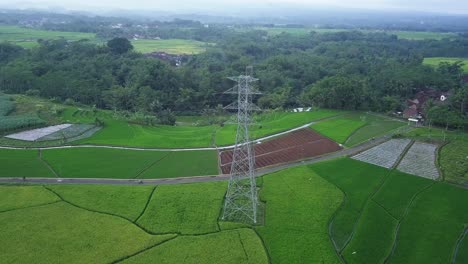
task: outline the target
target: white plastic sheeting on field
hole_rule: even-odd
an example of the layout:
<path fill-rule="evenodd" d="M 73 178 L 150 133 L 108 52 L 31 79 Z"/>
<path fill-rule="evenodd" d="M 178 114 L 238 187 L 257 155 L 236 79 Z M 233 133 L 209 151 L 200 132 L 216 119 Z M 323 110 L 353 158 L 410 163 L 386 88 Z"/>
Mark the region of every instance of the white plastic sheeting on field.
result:
<path fill-rule="evenodd" d="M 21 140 L 28 141 L 34 141 L 40 138 L 48 135 L 66 128 L 70 127 L 72 124 L 60 124 L 62 125 L 57 125 L 36 129 L 30 130 L 12 134 L 6 136 L 4 136 L 8 138 Z"/>
<path fill-rule="evenodd" d="M 398 160 L 402 153 L 411 141 L 408 139 L 392 139 L 388 141 L 383 143 L 363 152 L 356 155 L 351 158 L 379 166 L 387 168 L 393 167 Z"/>
<path fill-rule="evenodd" d="M 397 169 L 403 172 L 427 178 L 435 180 L 439 177 L 439 173 L 435 164 L 437 145 L 429 144 L 428 143 L 416 142 L 409 150 L 398 166 Z"/>

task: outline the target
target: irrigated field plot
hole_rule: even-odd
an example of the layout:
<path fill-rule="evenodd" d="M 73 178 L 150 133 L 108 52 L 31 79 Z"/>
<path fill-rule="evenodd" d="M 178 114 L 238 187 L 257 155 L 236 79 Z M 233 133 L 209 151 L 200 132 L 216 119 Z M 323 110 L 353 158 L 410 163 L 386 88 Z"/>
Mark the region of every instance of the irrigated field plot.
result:
<path fill-rule="evenodd" d="M 304 128 L 290 133 L 289 134 L 254 145 L 256 167 L 259 168 L 294 161 L 317 156 L 340 150 L 341 148 L 338 144 L 324 137 L 308 128 Z M 231 166 L 233 150 L 220 152 L 221 164 L 221 169 L 224 174 L 228 174 L 230 170 Z"/>
<path fill-rule="evenodd" d="M 439 173 L 436 166 L 436 155 L 437 145 L 419 142 L 415 142 L 408 151 L 401 161 L 398 166 L 398 170 L 407 173 L 431 179 L 435 180 L 439 177 Z"/>
<path fill-rule="evenodd" d="M 436 67 L 440 65 L 439 64 L 444 62 L 449 63 L 454 63 L 460 61 L 464 64 L 462 68 L 464 72 L 468 72 L 468 59 L 466 58 L 461 58 L 441 57 L 431 57 L 429 58 L 424 58 L 423 63 L 424 64 Z"/>
<path fill-rule="evenodd" d="M 433 186 L 420 194 L 409 209 L 408 214 L 403 220 L 397 237 L 395 250 L 393 255 L 390 259 L 390 263 L 451 263 L 455 247 L 458 239 L 463 231 L 468 220 L 468 190 L 444 183 L 435 183 Z"/>
<path fill-rule="evenodd" d="M 47 166 L 39 157 L 39 152 L 36 150 L 22 150 L 0 149 L 0 177 L 56 177 L 53 173 Z"/>
<path fill-rule="evenodd" d="M 127 179 L 136 178 L 155 178 L 212 175 L 218 174 L 217 163 L 215 151 L 189 152 L 153 151 L 128 150 L 122 149 L 90 148 L 89 147 L 77 148 L 53 149 L 43 151 L 43 157 L 61 177 L 68 178 L 123 178 Z M 182 161 L 186 162 L 184 166 L 177 165 Z"/>
<path fill-rule="evenodd" d="M 193 40 L 179 39 L 165 39 L 157 40 L 143 39 L 138 40 L 133 40 L 132 43 L 136 51 L 144 53 L 159 52 L 165 52 L 171 54 L 196 54 L 200 53 L 205 52 L 206 48 L 209 44 L 207 43 Z"/>
<path fill-rule="evenodd" d="M 355 131 L 359 128 L 367 124 L 366 119 L 361 116 L 368 116 L 364 114 L 363 115 L 355 114 L 350 114 L 327 120 L 314 124 L 311 126 L 313 129 L 337 142 L 342 144 L 345 143 L 349 136 Z"/>
<path fill-rule="evenodd" d="M 157 187 L 143 215 L 138 220 L 138 224 L 155 233 L 204 234 L 219 231 L 217 223 L 227 185 L 225 182 L 214 182 L 210 183 L 189 184 L 181 185 L 162 185 Z"/>
<path fill-rule="evenodd" d="M 343 195 L 338 188 L 320 177 L 313 171 L 306 167 L 299 167 L 278 172 L 263 177 L 263 187 L 260 193 L 260 199 L 266 203 L 265 225 L 256 228 L 263 239 L 271 258 L 272 263 L 340 263 L 327 233 L 329 220 L 342 201 Z"/>
<path fill-rule="evenodd" d="M 95 33 L 68 32 L 50 31 L 27 28 L 16 26 L 4 25 L 0 25 L 0 42 L 7 41 L 24 47 L 25 48 L 30 48 L 38 45 L 37 40 L 40 39 L 46 40 L 63 38 L 67 40 L 71 40 L 74 41 L 84 39 L 95 40 Z"/>
<path fill-rule="evenodd" d="M 345 142 L 345 146 L 354 146 L 358 144 L 379 136 L 383 135 L 404 127 L 407 123 L 388 118 L 383 116 L 371 114 L 359 114 L 359 120 L 366 122 L 366 125 L 362 126 L 356 130 L 349 136 Z M 353 118 L 356 120 L 356 117 Z"/>
<path fill-rule="evenodd" d="M 468 160 L 467 156 L 468 146 L 468 140 L 454 140 L 448 144 L 443 146 L 440 152 L 440 157 L 439 159 L 441 171 L 443 172 L 444 178 L 453 182 L 459 183 L 466 184 L 468 183 Z"/>
<path fill-rule="evenodd" d="M 352 235 L 355 225 L 359 219 L 362 211 L 369 197 L 389 172 L 389 171 L 381 167 L 357 161 L 347 158 L 318 163 L 309 167 L 320 176 L 336 186 L 346 194 L 344 201 L 334 217 L 330 225 L 330 235 L 337 249 L 341 250 L 345 247 Z"/>
<path fill-rule="evenodd" d="M 372 148 L 356 155 L 351 158 L 362 161 L 387 168 L 393 167 L 400 157 L 405 149 L 411 141 L 408 139 L 392 139 Z"/>

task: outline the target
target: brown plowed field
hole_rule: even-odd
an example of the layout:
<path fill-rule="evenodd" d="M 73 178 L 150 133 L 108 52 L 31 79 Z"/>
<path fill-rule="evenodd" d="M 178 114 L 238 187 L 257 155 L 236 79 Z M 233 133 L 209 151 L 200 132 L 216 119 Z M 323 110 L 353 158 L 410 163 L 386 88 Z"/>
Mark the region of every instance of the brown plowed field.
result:
<path fill-rule="evenodd" d="M 254 146 L 256 161 L 256 168 L 264 167 L 279 164 L 295 161 L 328 153 L 342 149 L 338 144 L 308 128 L 303 129 L 292 132 L 286 135 L 263 142 Z M 228 150 L 220 152 L 220 163 L 223 174 L 228 174 L 230 171 L 233 150 Z"/>

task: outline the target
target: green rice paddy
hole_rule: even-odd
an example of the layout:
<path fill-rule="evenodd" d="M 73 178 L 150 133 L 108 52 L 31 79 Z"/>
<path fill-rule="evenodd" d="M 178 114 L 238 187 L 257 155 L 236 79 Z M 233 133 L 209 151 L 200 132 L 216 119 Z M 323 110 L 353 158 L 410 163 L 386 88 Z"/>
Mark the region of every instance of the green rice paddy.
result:
<path fill-rule="evenodd" d="M 462 66 L 463 71 L 466 73 L 468 73 L 468 59 L 466 58 L 462 58 L 444 57 L 428 57 L 423 59 L 423 64 L 429 65 L 435 67 L 439 66 L 439 64 L 444 62 L 452 64 L 456 62 L 461 62 L 465 65 Z"/>
<path fill-rule="evenodd" d="M 391 263 L 451 263 L 464 263 L 466 242 L 460 239 L 468 221 L 468 190 L 459 187 L 429 180 L 345 158 L 293 168 L 266 175 L 259 179 L 260 195 L 264 210 L 262 221 L 257 226 L 219 221 L 227 181 L 176 185 L 142 186 L 88 185 L 0 186 L 0 245 L 4 250 L 0 251 L 0 258 L 7 262 L 27 262 L 42 263 L 112 262 L 145 263 L 155 261 L 159 263 L 305 263 L 340 263 L 342 258 L 348 263 L 382 263 L 387 260 Z M 462 249 L 457 256 L 453 256 L 454 248 Z"/>
<path fill-rule="evenodd" d="M 193 40 L 177 39 L 168 39 L 154 40 L 142 39 L 140 40 L 132 40 L 132 44 L 135 50 L 142 53 L 161 52 L 165 52 L 171 54 L 189 54 L 187 55 L 202 53 L 206 51 L 206 47 L 210 44 L 203 42 Z"/>

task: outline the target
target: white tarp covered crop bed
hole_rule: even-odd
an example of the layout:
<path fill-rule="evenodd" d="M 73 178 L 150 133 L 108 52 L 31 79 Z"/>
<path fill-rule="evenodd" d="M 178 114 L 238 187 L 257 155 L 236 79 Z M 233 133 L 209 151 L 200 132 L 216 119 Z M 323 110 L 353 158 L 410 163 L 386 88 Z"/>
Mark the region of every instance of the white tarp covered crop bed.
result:
<path fill-rule="evenodd" d="M 412 140 L 406 139 L 392 139 L 388 141 L 374 147 L 358 154 L 352 157 L 354 159 L 373 164 L 379 166 L 387 168 L 393 167 L 405 149 Z"/>
<path fill-rule="evenodd" d="M 66 128 L 70 127 L 72 124 L 60 124 L 62 125 L 57 125 L 36 129 L 30 130 L 12 134 L 6 136 L 4 136 L 8 138 L 21 140 L 28 141 L 34 141 L 40 138 L 48 135 Z"/>
<path fill-rule="evenodd" d="M 420 142 L 416 142 L 408 151 L 398 166 L 397 169 L 403 172 L 427 178 L 435 180 L 439 177 L 439 173 L 435 164 L 435 155 L 437 147 L 436 145 L 425 143 Z"/>

